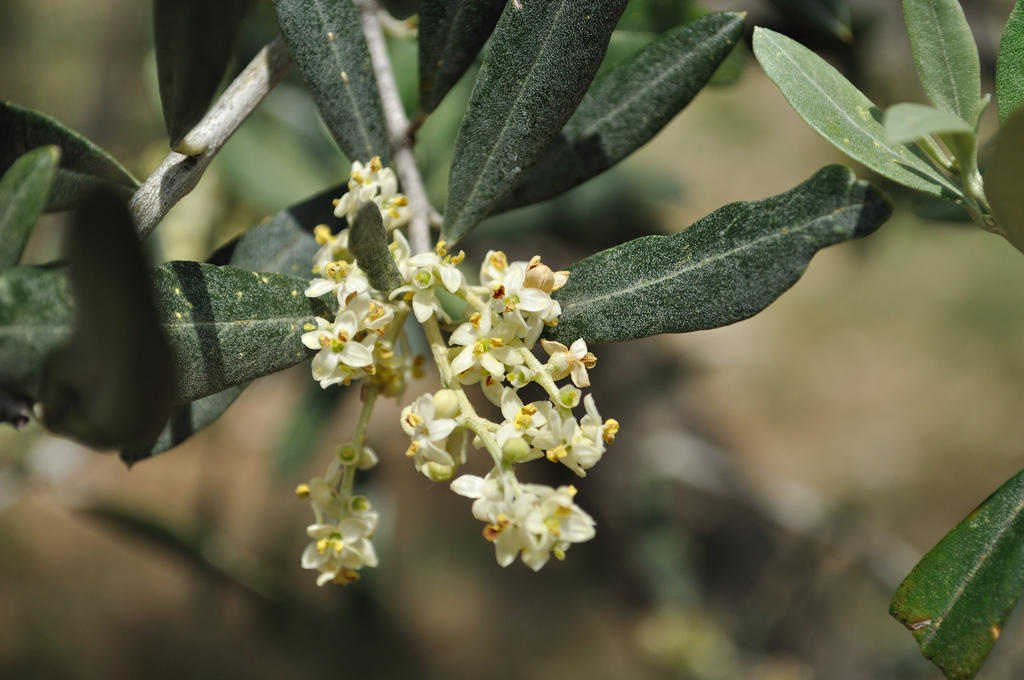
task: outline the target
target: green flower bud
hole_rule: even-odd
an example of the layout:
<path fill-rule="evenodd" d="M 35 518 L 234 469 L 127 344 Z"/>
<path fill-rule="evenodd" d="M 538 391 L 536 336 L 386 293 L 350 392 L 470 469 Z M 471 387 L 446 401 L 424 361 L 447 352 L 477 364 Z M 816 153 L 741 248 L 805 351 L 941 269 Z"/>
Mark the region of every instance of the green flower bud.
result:
<path fill-rule="evenodd" d="M 512 437 L 505 442 L 502 449 L 503 458 L 506 462 L 513 463 L 521 462 L 528 459 L 531 453 L 531 446 L 521 437 Z"/>
<path fill-rule="evenodd" d="M 426 476 L 433 481 L 438 482 L 447 481 L 452 478 L 454 471 L 454 467 L 433 462 L 427 462 L 422 468 Z"/>
<path fill-rule="evenodd" d="M 458 396 L 454 390 L 448 389 L 441 389 L 433 395 L 434 409 L 434 414 L 435 418 L 453 418 L 460 413 L 460 408 Z"/>

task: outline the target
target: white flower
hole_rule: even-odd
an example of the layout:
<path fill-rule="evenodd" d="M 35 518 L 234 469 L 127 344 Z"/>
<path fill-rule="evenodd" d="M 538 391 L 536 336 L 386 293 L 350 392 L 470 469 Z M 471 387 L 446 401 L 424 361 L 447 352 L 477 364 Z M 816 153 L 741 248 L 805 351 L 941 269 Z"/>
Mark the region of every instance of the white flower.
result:
<path fill-rule="evenodd" d="M 522 522 L 528 545 L 522 552 L 521 560 L 536 572 L 545 565 L 553 552 L 557 559 L 562 560 L 566 551 L 572 543 L 578 543 L 590 540 L 595 534 L 595 523 L 592 517 L 572 502 L 577 490 L 572 485 L 555 488 L 531 484 L 524 487 L 534 495 L 535 499 Z"/>
<path fill-rule="evenodd" d="M 485 538 L 494 543 L 496 560 L 500 566 L 507 566 L 521 553 L 523 562 L 536 571 L 546 564 L 552 552 L 561 560 L 571 544 L 590 540 L 595 535 L 593 519 L 572 502 L 576 491 L 573 486 L 563 486 L 556 489 L 543 485 L 531 484 L 519 485 L 512 476 L 494 469 L 484 478 L 464 474 L 451 483 L 452 491 L 474 500 L 472 511 L 476 518 L 487 523 L 483 533 Z"/>
<path fill-rule="evenodd" d="M 435 286 L 439 283 L 451 293 L 455 293 L 464 285 L 464 278 L 450 256 L 443 258 L 435 252 L 424 252 L 408 258 L 401 270 L 406 284 L 394 290 L 391 294 L 392 298 L 404 293 L 413 293 L 412 301 L 413 312 L 417 320 L 422 323 L 435 314 L 441 319 L 446 321 L 451 320 L 443 310 L 435 294 Z"/>
<path fill-rule="evenodd" d="M 360 369 L 369 369 L 373 363 L 372 349 L 377 337 L 375 333 L 368 333 L 359 329 L 359 321 L 352 310 L 344 310 L 339 312 L 334 324 L 320 317 L 316 317 L 316 326 L 301 336 L 302 343 L 308 348 L 320 350 L 314 358 L 312 364 L 312 371 L 314 379 L 318 380 L 323 388 L 338 383 L 346 384 L 357 375 Z"/>
<path fill-rule="evenodd" d="M 554 380 L 559 380 L 569 375 L 574 385 L 578 387 L 589 387 L 590 383 L 587 369 L 595 367 L 597 359 L 594 354 L 588 351 L 585 341 L 580 337 L 569 347 L 557 342 L 541 339 L 541 345 L 550 356 L 547 364 Z"/>
<path fill-rule="evenodd" d="M 451 418 L 435 418 L 434 398 L 432 394 L 423 394 L 411 404 L 403 409 L 401 416 L 401 428 L 411 437 L 411 442 L 406 452 L 408 456 L 413 457 L 416 469 L 422 471 L 425 465 L 430 462 L 452 467 L 456 463 L 444 447 L 447 439 L 456 427 L 456 421 Z"/>
<path fill-rule="evenodd" d="M 504 446 L 505 442 L 514 437 L 521 437 L 529 443 L 537 435 L 545 430 L 547 423 L 546 415 L 550 410 L 545 402 L 537 402 L 524 405 L 514 389 L 506 387 L 502 393 L 500 407 L 505 420 L 499 427 L 495 436 L 499 445 Z M 524 457 L 520 462 L 540 456 L 539 452 L 536 456 Z"/>
<path fill-rule="evenodd" d="M 339 304 L 344 305 L 347 298 L 352 295 L 367 292 L 370 288 L 368 277 L 358 266 L 342 260 L 329 262 L 322 267 L 323 277 L 312 279 L 305 291 L 305 296 L 313 298 L 318 297 L 327 293 L 334 293 L 337 297 Z"/>
<path fill-rule="evenodd" d="M 349 191 L 338 200 L 335 206 L 335 217 L 345 217 L 351 225 L 361 202 L 373 201 L 380 210 L 385 229 L 390 230 L 407 224 L 411 217 L 411 211 L 408 205 L 408 200 L 404 195 L 397 193 L 397 179 L 393 170 L 382 166 L 380 157 L 373 157 L 366 166 L 357 160 L 353 163 L 348 184 Z"/>
<path fill-rule="evenodd" d="M 321 247 L 314 256 L 314 265 L 312 270 L 313 274 L 323 274 L 325 266 L 331 262 L 342 261 L 352 262 L 354 259 L 348 250 L 348 230 L 344 229 L 335 235 L 331 234 L 329 227 L 322 224 L 314 228 L 314 239 Z"/>
<path fill-rule="evenodd" d="M 605 451 L 604 443 L 599 435 L 595 441 L 581 431 L 580 426 L 571 414 L 562 415 L 548 403 L 539 405 L 549 407 L 544 409 L 547 422 L 546 428 L 534 437 L 533 445 L 544 450 L 548 460 L 561 463 L 581 477 L 587 476 L 585 470 L 595 466 Z M 599 421 L 592 395 L 587 395 L 585 402 L 588 414 Z"/>
<path fill-rule="evenodd" d="M 528 286 L 525 282 L 527 262 L 514 262 L 507 266 L 501 279 L 490 283 L 490 303 L 494 311 L 502 315 L 505 320 L 513 325 L 528 347 L 533 347 L 546 324 L 553 325 L 561 311 L 560 304 L 551 298 L 550 294 L 538 288 Z"/>
<path fill-rule="evenodd" d="M 523 358 L 519 350 L 519 345 L 514 344 L 514 330 L 498 318 L 499 323 L 492 327 L 492 315 L 488 312 L 484 314 L 474 313 L 467 322 L 460 325 L 450 336 L 449 345 L 465 347 L 450 363 L 455 374 L 461 374 L 479 366 L 489 373 L 492 378 L 499 383 L 504 380 L 507 369 L 523 363 Z"/>
<path fill-rule="evenodd" d="M 379 562 L 371 540 L 379 515 L 369 509 L 369 503 L 362 495 L 350 498 L 340 519 L 325 522 L 319 521 L 309 526 L 307 532 L 312 541 L 304 550 L 301 560 L 302 568 L 319 570 L 317 585 L 321 586 L 331 581 L 347 583 L 358 579 L 357 570 L 365 566 L 375 567 Z"/>

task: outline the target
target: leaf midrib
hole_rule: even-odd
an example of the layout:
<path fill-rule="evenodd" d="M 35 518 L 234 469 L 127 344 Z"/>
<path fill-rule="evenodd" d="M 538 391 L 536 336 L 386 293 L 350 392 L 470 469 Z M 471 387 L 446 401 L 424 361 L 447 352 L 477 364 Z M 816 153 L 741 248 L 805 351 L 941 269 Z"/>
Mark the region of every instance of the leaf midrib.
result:
<path fill-rule="evenodd" d="M 499 148 L 509 126 L 512 116 L 512 112 L 517 110 L 529 83 L 532 79 L 538 66 L 550 43 L 552 33 L 569 0 L 562 0 L 559 5 L 539 48 L 535 53 L 535 57 L 512 104 L 508 109 L 509 114 L 505 118 L 498 135 L 496 135 L 473 184 L 456 217 L 453 221 L 453 225 L 460 224 L 468 206 L 472 205 L 473 200 L 484 180 L 495 156 L 494 150 Z"/>
<path fill-rule="evenodd" d="M 966 592 L 967 586 L 974 577 L 989 561 L 987 557 L 991 555 L 993 549 L 1002 539 L 1011 526 L 1017 519 L 1024 507 L 1024 500 L 1020 500 L 1007 519 L 1002 523 L 994 537 L 986 544 L 983 553 L 987 555 L 985 559 L 980 559 L 957 581 L 953 596 L 948 604 L 933 620 L 932 624 L 919 639 L 919 645 L 922 649 L 931 642 L 938 633 L 942 623 Z"/>
<path fill-rule="evenodd" d="M 966 109 L 964 103 L 960 101 L 960 93 L 946 47 L 947 43 L 944 27 L 939 19 L 935 5 L 931 4 L 925 4 L 924 9 L 931 17 L 937 40 L 940 44 L 942 59 L 942 63 L 945 69 L 954 103 L 957 109 L 955 113 L 961 117 L 965 117 L 965 113 Z"/>
<path fill-rule="evenodd" d="M 634 90 L 634 94 L 626 98 L 617 106 L 609 110 L 603 115 L 581 130 L 581 136 L 585 137 L 595 132 L 609 119 L 617 116 L 632 107 L 633 103 L 661 85 L 664 81 L 672 77 L 691 63 L 695 57 L 697 50 L 693 50 L 685 54 L 684 58 L 675 63 L 675 68 L 663 70 L 660 76 L 641 89 Z M 702 52 L 708 43 L 717 41 L 723 34 L 728 32 L 731 22 L 727 22 L 716 32 L 699 43 Z"/>
<path fill-rule="evenodd" d="M 362 113 L 353 93 L 351 84 L 344 81 L 338 75 L 344 92 L 349 101 L 351 115 L 356 121 L 359 133 L 362 137 L 366 148 L 373 149 L 373 144 L 368 133 Z M 338 35 L 335 40 L 327 39 L 329 49 L 335 59 L 335 64 L 338 68 L 338 73 L 346 72 L 339 49 L 336 44 Z M 317 11 L 322 29 L 326 29 L 328 24 L 328 17 L 322 8 L 322 0 L 314 0 L 314 5 Z M 360 160 L 359 156 L 351 160 Z M 331 27 L 334 27 L 332 22 Z"/>
<path fill-rule="evenodd" d="M 869 139 L 897 156 L 902 156 L 895 148 L 891 146 L 888 140 L 878 138 L 860 126 L 856 120 L 849 115 L 843 107 L 839 106 L 826 90 L 822 89 L 814 79 L 790 56 L 786 50 L 782 49 L 771 34 L 766 32 L 765 36 L 780 55 L 789 61 L 806 81 L 826 99 L 832 107 L 856 129 L 860 131 Z M 949 189 L 958 194 L 961 193 L 956 188 L 946 183 L 944 178 L 940 181 L 933 173 L 933 169 L 919 161 L 915 155 L 911 154 L 909 158 L 902 158 L 901 161 L 926 174 L 933 184 Z M 868 100 L 868 104 L 875 105 Z"/>
<path fill-rule="evenodd" d="M 624 288 L 571 302 L 563 307 L 563 313 L 575 307 L 582 305 L 592 305 L 605 300 L 622 296 L 633 295 L 638 291 L 660 284 L 711 264 L 724 258 L 744 252 L 757 246 L 764 242 L 791 236 L 805 231 L 823 220 L 831 220 L 846 210 L 865 207 L 870 204 L 866 202 L 852 205 L 843 205 L 826 215 L 818 216 L 796 227 L 789 227 L 787 234 L 780 231 L 770 233 L 744 243 L 737 247 L 717 253 L 713 255 L 681 268 L 672 271 L 655 279 L 643 280 L 628 288 Z M 669 240 L 672 236 L 661 237 Z"/>

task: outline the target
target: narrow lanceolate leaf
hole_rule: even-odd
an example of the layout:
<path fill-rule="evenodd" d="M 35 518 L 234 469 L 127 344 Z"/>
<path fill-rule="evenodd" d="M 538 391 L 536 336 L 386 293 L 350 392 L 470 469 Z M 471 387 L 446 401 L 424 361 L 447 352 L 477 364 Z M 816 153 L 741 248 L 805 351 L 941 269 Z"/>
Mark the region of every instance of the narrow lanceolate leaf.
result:
<path fill-rule="evenodd" d="M 735 13 L 717 13 L 669 31 L 632 58 L 616 66 L 592 86 L 572 117 L 526 178 L 501 205 L 503 209 L 525 205 L 550 198 L 597 175 L 621 160 L 647 142 L 690 102 L 708 81 L 742 35 L 744 15 Z"/>
<path fill-rule="evenodd" d="M 1024 147 L 1024 110 L 1019 110 L 1006 120 L 999 131 L 989 164 L 984 175 L 984 189 L 993 213 L 1006 238 L 1020 251 L 1024 253 L 1024 194 L 1021 190 L 1021 179 L 1024 175 L 1024 156 L 1021 152 Z"/>
<path fill-rule="evenodd" d="M 331 313 L 326 304 L 303 295 L 308 278 L 257 272 L 229 266 L 220 267 L 194 262 L 172 262 L 154 269 L 155 287 L 160 315 L 179 369 L 176 396 L 179 401 L 194 400 L 299 363 L 309 356 L 300 341 L 304 325 L 318 315 L 327 316 Z"/>
<path fill-rule="evenodd" d="M 61 148 L 61 162 L 51 189 L 46 209 L 50 212 L 71 209 L 85 196 L 98 186 L 105 184 L 113 185 L 127 198 L 139 183 L 114 159 L 90 141 L 51 118 L 35 111 L 3 101 L 0 106 L 0 172 L 5 171 L 22 155 L 40 146 L 55 145 Z"/>
<path fill-rule="evenodd" d="M 451 168 L 442 237 L 451 246 L 484 218 L 521 180 L 572 115 L 586 91 L 604 55 L 610 35 L 625 6 L 626 0 L 608 0 L 598 3 L 571 0 L 536 0 L 524 3 L 508 3 L 496 29 L 458 133 Z"/>
<path fill-rule="evenodd" d="M 64 245 L 74 308 L 74 324 L 66 343 L 62 343 L 45 358 L 40 398 L 45 426 L 51 430 L 90 445 L 104 448 L 147 441 L 159 431 L 170 412 L 174 380 L 170 349 L 156 315 L 150 273 L 125 201 L 108 190 L 101 190 L 85 198 L 73 218 Z"/>
<path fill-rule="evenodd" d="M 128 447 L 122 448 L 119 455 L 122 461 L 129 465 L 162 453 L 177 446 L 219 418 L 235 401 L 247 385 L 238 385 L 174 408 L 169 419 L 154 441 Z"/>
<path fill-rule="evenodd" d="M 344 154 L 351 160 L 369 161 L 373 156 L 378 156 L 387 164 L 390 153 L 380 97 L 358 11 L 351 0 L 275 0 L 274 4 L 284 38 L 292 55 L 299 67 L 327 127 Z"/>
<path fill-rule="evenodd" d="M 433 111 L 443 98 L 470 66 L 496 25 L 507 0 L 422 0 L 419 12 L 419 107 L 424 114 Z"/>
<path fill-rule="evenodd" d="M 369 201 L 360 206 L 349 232 L 349 248 L 361 269 L 365 271 L 371 285 L 375 288 L 387 294 L 402 284 L 402 277 L 390 249 L 386 230 L 381 217 L 379 207 L 374 203 Z"/>
<path fill-rule="evenodd" d="M 899 143 L 910 143 L 930 135 L 974 135 L 974 128 L 958 116 L 932 107 L 913 103 L 902 103 L 890 107 L 886 112 L 884 118 L 885 131 L 892 141 Z"/>
<path fill-rule="evenodd" d="M 205 0 L 154 0 L 153 14 L 156 61 L 159 86 L 165 124 L 173 147 L 187 155 L 191 150 L 177 148 L 182 138 L 200 120 L 207 110 L 231 60 L 233 47 L 246 14 L 253 4 L 253 0 L 221 0 L 212 3 Z"/>
<path fill-rule="evenodd" d="M 1002 36 L 997 60 L 996 81 L 997 102 L 1000 122 L 1004 121 L 1016 110 L 1024 104 L 1024 0 L 1017 0 L 1006 25 Z"/>
<path fill-rule="evenodd" d="M 853 38 L 850 7 L 845 0 L 770 0 L 775 7 L 789 18 L 798 23 L 809 27 L 845 42 L 851 42 Z"/>
<path fill-rule="evenodd" d="M 60 155 L 59 147 L 47 146 L 31 151 L 20 158 L 4 173 L 0 183 L 0 269 L 17 265 L 34 225 L 44 210 Z"/>
<path fill-rule="evenodd" d="M 872 185 L 856 180 L 852 172 L 843 166 L 828 166 L 791 191 L 761 201 L 735 203 L 723 207 L 674 236 L 645 236 L 593 255 L 571 266 L 567 284 L 553 295 L 563 307 L 557 324 L 547 335 L 566 344 L 583 337 L 588 343 L 629 340 L 660 333 L 697 331 L 727 325 L 758 313 L 797 281 L 816 252 L 824 247 L 873 232 L 891 213 L 889 201 Z"/>
<path fill-rule="evenodd" d="M 759 27 L 754 30 L 753 44 L 755 55 L 761 65 L 799 115 L 828 141 L 851 157 L 887 178 L 911 188 L 937 197 L 954 198 L 961 195 L 960 190 L 947 179 L 915 150 L 891 141 L 886 134 L 881 122 L 881 111 L 833 67 L 802 45 L 778 33 Z"/>
<path fill-rule="evenodd" d="M 978 50 L 960 4 L 959 0 L 903 0 L 903 12 L 915 65 L 924 90 L 936 107 L 961 117 L 974 127 L 981 110 L 980 69 Z"/>
<path fill-rule="evenodd" d="M 272 272 L 303 277 L 308 276 L 314 256 L 318 248 L 311 233 L 312 226 L 326 222 L 337 230 L 341 221 L 334 217 L 331 199 L 346 191 L 343 187 L 333 187 L 312 198 L 283 210 L 247 232 L 227 251 L 221 254 L 221 263 L 261 272 Z M 120 451 L 122 460 L 129 465 L 164 452 L 180 444 L 218 419 L 234 402 L 249 383 L 245 383 L 177 406 L 155 441 Z"/>
<path fill-rule="evenodd" d="M 911 630 L 924 655 L 939 667 L 950 680 L 969 680 L 977 674 L 1024 589 L 1024 471 L 1011 478 L 926 554 L 895 592 L 889 613 Z"/>

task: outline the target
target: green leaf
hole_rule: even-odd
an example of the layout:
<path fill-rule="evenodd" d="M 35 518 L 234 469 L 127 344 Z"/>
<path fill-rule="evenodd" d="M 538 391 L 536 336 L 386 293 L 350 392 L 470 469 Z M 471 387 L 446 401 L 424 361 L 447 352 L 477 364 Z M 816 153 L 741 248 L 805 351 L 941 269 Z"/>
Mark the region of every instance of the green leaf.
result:
<path fill-rule="evenodd" d="M 110 190 L 100 190 L 84 199 L 74 216 L 64 243 L 74 310 L 74 324 L 66 343 L 59 342 L 45 360 L 40 396 L 44 423 L 49 429 L 92 446 L 106 448 L 148 440 L 158 432 L 170 412 L 174 380 L 170 350 L 158 320 L 149 270 L 125 202 Z"/>
<path fill-rule="evenodd" d="M 42 267 L 15 267 L 0 272 L 0 390 L 32 402 L 37 402 L 42 391 L 42 368 L 49 354 L 68 339 L 72 330 L 73 318 L 71 292 L 63 267 L 46 266 Z"/>
<path fill-rule="evenodd" d="M 597 175 L 621 160 L 655 136 L 674 116 L 686 106 L 708 81 L 742 35 L 744 15 L 735 13 L 716 13 L 669 31 L 632 58 L 616 66 L 592 86 L 567 124 L 523 182 L 516 187 L 500 206 L 503 210 L 533 203 L 555 196 Z"/>
<path fill-rule="evenodd" d="M 893 106 L 886 111 L 883 124 L 887 135 L 896 143 L 909 143 L 930 135 L 967 135 L 974 136 L 974 128 L 958 116 L 929 106 L 912 103 L 902 103 Z"/>
<path fill-rule="evenodd" d="M 508 0 L 422 0 L 419 17 L 419 107 L 424 114 L 434 110 L 451 88 L 467 70 L 492 32 L 505 5 Z"/>
<path fill-rule="evenodd" d="M 34 226 L 44 210 L 60 156 L 59 148 L 51 145 L 33 150 L 21 157 L 10 167 L 0 180 L 0 269 L 17 265 Z"/>
<path fill-rule="evenodd" d="M 1017 0 L 1002 34 L 997 62 L 996 77 L 996 87 L 999 118 L 1002 123 L 1016 110 L 1024 104 L 1024 0 Z"/>
<path fill-rule="evenodd" d="M 205 0 L 154 0 L 153 14 L 155 49 L 158 79 L 164 119 L 173 148 L 187 154 L 190 150 L 177 148 L 182 139 L 202 117 L 208 108 L 231 60 L 233 48 L 245 16 L 253 4 L 253 0 L 221 0 L 212 3 Z"/>
<path fill-rule="evenodd" d="M 451 246 L 484 218 L 506 196 L 540 158 L 544 150 L 569 119 L 585 93 L 603 57 L 611 33 L 626 4 L 625 0 L 607 0 L 598 4 L 573 0 L 551 0 L 544 2 L 508 3 L 497 27 L 475 85 L 456 140 L 449 179 L 449 189 L 441 238 Z"/>
<path fill-rule="evenodd" d="M 1 102 L 0 107 L 0 171 L 5 171 L 22 155 L 40 146 L 57 145 L 61 150 L 61 162 L 52 186 L 46 208 L 47 212 L 71 209 L 84 197 L 99 185 L 113 184 L 126 199 L 139 184 L 117 161 L 91 142 L 53 119 L 33 110 L 23 108 L 9 102 Z"/>
<path fill-rule="evenodd" d="M 903 12 L 915 65 L 923 87 L 930 100 L 938 108 L 963 118 L 973 127 L 976 123 L 981 110 L 980 69 L 978 50 L 960 4 L 959 0 L 903 0 Z"/>
<path fill-rule="evenodd" d="M 318 247 L 310 233 L 312 225 L 327 222 L 337 226 L 340 221 L 333 216 L 332 199 L 344 192 L 344 187 L 332 187 L 313 197 L 279 212 L 268 220 L 251 229 L 229 248 L 215 256 L 219 261 L 254 271 L 307 276 Z M 164 452 L 178 445 L 219 418 L 234 402 L 248 384 L 242 384 L 178 406 L 173 411 L 166 425 L 154 442 L 121 451 L 121 459 L 128 465 Z"/>
<path fill-rule="evenodd" d="M 967 680 L 975 677 L 1024 589 L 1024 471 L 1009 480 L 932 548 L 914 568 L 897 590 L 890 605 L 890 614 L 911 630 L 924 655 L 940 668 L 949 680 Z"/>
<path fill-rule="evenodd" d="M 176 397 L 181 401 L 194 400 L 288 367 L 305 360 L 309 355 L 300 340 L 304 324 L 312 321 L 315 316 L 330 316 L 331 309 L 321 301 L 308 298 L 303 294 L 309 278 L 267 273 L 257 273 L 241 268 L 192 262 L 171 262 L 155 269 L 154 275 L 159 311 L 179 369 Z"/>
<path fill-rule="evenodd" d="M 881 124 L 881 111 L 833 67 L 802 45 L 778 33 L 759 27 L 754 30 L 753 44 L 755 55 L 761 65 L 799 115 L 814 129 L 837 148 L 876 172 L 900 184 L 936 197 L 953 198 L 960 197 L 962 192 L 921 156 L 920 152 L 889 140 Z"/>
<path fill-rule="evenodd" d="M 242 384 L 175 407 L 172 411 L 169 419 L 155 440 L 138 445 L 122 448 L 119 454 L 122 461 L 128 466 L 167 451 L 177 446 L 218 419 L 234 402 L 249 384 Z"/>
<path fill-rule="evenodd" d="M 831 36 L 845 43 L 850 43 L 853 39 L 851 16 L 850 8 L 844 0 L 769 0 L 779 12 L 799 23 Z"/>
<path fill-rule="evenodd" d="M 327 127 L 342 151 L 351 160 L 369 161 L 373 156 L 379 156 L 386 166 L 390 156 L 388 140 L 380 97 L 358 11 L 351 0 L 275 0 L 274 4 L 285 41 L 302 74 Z"/>
<path fill-rule="evenodd" d="M 548 331 L 549 337 L 566 344 L 583 337 L 587 342 L 623 341 L 661 333 L 687 332 L 723 326 L 755 315 L 796 282 L 815 253 L 824 247 L 871 233 L 890 216 L 891 205 L 884 195 L 868 183 L 857 181 L 849 168 L 829 165 L 792 190 L 761 201 L 733 203 L 717 210 L 674 236 L 651 236 L 639 238 L 596 254 L 572 265 L 568 282 L 554 294 L 563 309 L 556 326 Z"/>
<path fill-rule="evenodd" d="M 349 248 L 359 267 L 366 273 L 370 283 L 373 287 L 387 294 L 402 284 L 402 277 L 389 246 L 388 236 L 380 214 L 380 208 L 370 200 L 360 206 L 349 232 Z"/>
<path fill-rule="evenodd" d="M 1024 175 L 1024 156 L 1021 152 L 1024 147 L 1024 110 L 1018 110 L 1006 120 L 999 130 L 989 164 L 984 175 L 984 190 L 994 215 L 1004 233 L 1005 238 L 1019 250 L 1024 253 L 1024 195 L 1021 191 L 1021 179 Z"/>

